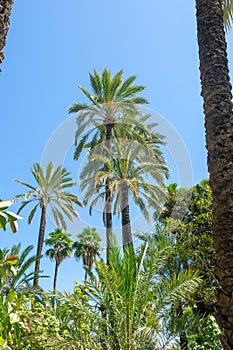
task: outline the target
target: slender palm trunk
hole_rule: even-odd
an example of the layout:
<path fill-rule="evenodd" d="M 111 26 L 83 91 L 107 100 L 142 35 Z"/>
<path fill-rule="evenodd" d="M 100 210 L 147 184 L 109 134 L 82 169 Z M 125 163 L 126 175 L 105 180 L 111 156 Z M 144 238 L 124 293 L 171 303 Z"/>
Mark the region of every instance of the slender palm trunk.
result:
<path fill-rule="evenodd" d="M 122 194 L 122 204 L 121 209 L 122 229 L 122 238 L 123 246 L 124 250 L 127 246 L 132 246 L 133 248 L 133 243 L 132 236 L 130 219 L 129 206 L 129 196 L 128 189 L 127 185 L 123 184 L 122 184 L 121 188 Z"/>
<path fill-rule="evenodd" d="M 94 256 L 93 251 L 91 246 L 89 246 L 88 248 L 87 246 L 87 251 L 83 253 L 83 266 L 84 266 L 90 270 L 94 269 L 93 268 L 94 262 Z M 88 273 L 85 269 L 85 281 L 89 280 L 88 279 Z"/>
<path fill-rule="evenodd" d="M 4 58 L 3 50 L 5 46 L 6 43 L 6 39 L 8 31 L 10 24 L 10 18 L 13 2 L 14 4 L 14 0 L 0 0 L 0 64 L 3 62 Z M 1 68 L 0 70 L 1 72 Z"/>
<path fill-rule="evenodd" d="M 35 265 L 35 273 L 33 286 L 38 286 L 39 279 L 38 277 L 40 269 L 40 263 L 42 252 L 43 247 L 44 239 L 46 224 L 46 205 L 43 204 L 42 208 L 40 224 L 39 231 L 38 240 L 37 251 L 37 255 L 36 253 L 37 259 Z"/>
<path fill-rule="evenodd" d="M 109 179 L 106 180 L 105 189 L 105 194 L 106 192 L 105 199 L 105 219 L 106 233 L 107 253 L 107 263 L 109 263 L 109 251 L 111 247 L 111 237 L 113 232 L 112 213 L 112 195 L 111 195 Z M 111 150 L 112 144 L 111 146 L 112 138 L 112 134 L 113 124 L 106 124 L 106 147 Z M 106 170 L 108 170 L 107 167 Z"/>
<path fill-rule="evenodd" d="M 215 275 L 219 282 L 219 288 L 216 292 L 216 298 L 219 306 L 216 315 L 217 320 L 221 329 L 224 329 L 224 337 L 221 339 L 224 349 L 233 349 L 233 156 L 233 130 L 232 97 L 228 66 L 227 49 L 223 24 L 222 0 L 196 0 L 198 38 L 202 93 L 204 104 L 206 139 L 208 154 L 208 168 L 210 175 L 210 183 L 213 197 L 214 247 L 216 254 L 216 264 Z"/>
<path fill-rule="evenodd" d="M 181 350 L 188 350 L 188 340 L 185 332 L 183 331 L 182 333 L 181 331 L 179 335 L 180 339 L 180 346 Z M 178 317 L 182 317 L 183 315 L 183 307 L 181 302 L 180 302 L 177 307 L 177 315 Z"/>
<path fill-rule="evenodd" d="M 54 294 L 56 291 L 57 280 L 58 272 L 59 265 L 56 261 L 55 264 L 55 269 L 54 274 L 53 289 Z"/>

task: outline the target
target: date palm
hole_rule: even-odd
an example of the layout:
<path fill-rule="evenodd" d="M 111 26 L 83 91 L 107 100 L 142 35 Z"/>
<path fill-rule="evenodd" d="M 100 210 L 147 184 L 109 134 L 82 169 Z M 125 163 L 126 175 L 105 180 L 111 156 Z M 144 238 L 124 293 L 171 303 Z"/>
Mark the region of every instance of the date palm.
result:
<path fill-rule="evenodd" d="M 83 232 L 77 235 L 78 240 L 73 244 L 74 255 L 76 260 L 78 260 L 82 257 L 83 266 L 88 269 L 93 270 L 94 260 L 96 256 L 100 257 L 100 252 L 102 249 L 101 244 L 101 240 L 95 228 L 89 227 L 85 227 L 87 228 L 83 228 Z M 88 277 L 87 270 L 85 270 L 85 281 L 86 281 Z"/>
<path fill-rule="evenodd" d="M 111 194 L 114 202 L 114 213 L 121 213 L 122 237 L 123 246 L 124 248 L 128 245 L 132 245 L 132 236 L 129 204 L 130 196 L 132 196 L 134 202 L 140 209 L 147 220 L 149 221 L 150 217 L 148 208 L 151 207 L 155 210 L 159 210 L 165 198 L 166 191 L 164 182 L 168 169 L 163 158 L 158 151 L 156 159 L 154 150 L 149 149 L 140 144 L 124 141 L 113 144 L 113 149 L 108 149 L 104 147 L 91 157 L 102 162 L 106 166 L 91 178 L 84 179 L 81 183 L 81 189 L 87 189 L 85 196 L 86 199 L 93 199 L 90 205 L 90 209 L 101 197 L 103 198 L 106 190 L 105 183 L 108 176 Z"/>
<path fill-rule="evenodd" d="M 96 333 L 99 338 L 104 349 L 131 350 L 137 350 L 164 349 L 174 335 L 174 330 L 169 329 L 172 315 L 173 308 L 182 300 L 195 291 L 199 284 L 200 279 L 194 271 L 188 270 L 177 275 L 174 272 L 172 276 L 166 276 L 161 273 L 169 257 L 171 251 L 171 247 L 165 236 L 154 245 L 152 239 L 143 246 L 140 253 L 136 257 L 136 264 L 135 261 L 135 255 L 132 250 L 127 247 L 122 258 L 119 247 L 115 247 L 110 250 L 109 257 L 109 265 L 102 261 L 96 263 L 96 273 L 92 275 L 86 286 L 88 290 L 88 294 L 91 300 L 100 311 L 98 318 L 99 327 Z M 105 310 L 107 316 L 105 318 L 101 317 L 101 310 Z"/>
<path fill-rule="evenodd" d="M 45 244 L 50 247 L 47 251 L 46 249 L 45 255 L 51 259 L 51 260 L 55 260 L 55 268 L 53 286 L 53 292 L 56 292 L 57 278 L 58 274 L 58 270 L 62 262 L 65 258 L 70 257 L 72 252 L 73 246 L 73 242 L 70 237 L 71 235 L 68 233 L 63 231 L 63 229 L 58 228 L 53 232 L 49 233 L 49 238 L 45 240 Z"/>
<path fill-rule="evenodd" d="M 41 212 L 40 223 L 38 237 L 37 252 L 36 254 L 37 258 L 35 266 L 35 272 L 34 285 L 38 285 L 38 273 L 40 269 L 40 261 L 43 247 L 46 225 L 46 219 L 49 209 L 57 226 L 66 229 L 66 222 L 64 217 L 68 218 L 72 222 L 75 217 L 79 217 L 74 205 L 82 206 L 82 204 L 77 196 L 67 191 L 67 189 L 75 186 L 75 184 L 70 176 L 70 173 L 64 168 L 61 165 L 54 169 L 52 162 L 49 162 L 45 170 L 41 167 L 39 163 L 35 163 L 31 169 L 33 175 L 37 185 L 32 185 L 18 180 L 14 180 L 30 189 L 27 193 L 16 195 L 15 199 L 25 198 L 22 203 L 18 211 L 18 213 L 22 211 L 23 208 L 29 204 L 35 204 L 28 217 L 28 223 L 31 224 L 38 208 Z"/>
<path fill-rule="evenodd" d="M 123 70 L 120 70 L 115 76 L 111 77 L 111 72 L 105 68 L 100 75 L 95 69 L 93 74 L 89 73 L 92 93 L 80 85 L 78 86 L 88 99 L 90 103 L 75 103 L 68 108 L 70 113 L 79 113 L 77 117 L 77 130 L 75 138 L 76 148 L 74 158 L 77 160 L 84 146 L 94 147 L 98 142 L 105 141 L 107 148 L 111 148 L 112 139 L 114 130 L 119 122 L 125 126 L 137 123 L 141 125 L 142 121 L 134 117 L 139 111 L 135 106 L 138 104 L 144 104 L 149 102 L 146 99 L 138 96 L 146 87 L 138 85 L 132 85 L 136 79 L 136 76 L 131 76 L 123 82 Z M 112 233 L 112 200 L 108 182 L 108 178 L 106 178 L 106 183 L 104 217 L 104 221 L 106 229 L 107 251 L 110 247 L 110 237 Z M 80 139 L 83 132 L 89 128 L 88 132 Z M 91 136 L 92 138 L 88 146 L 87 141 Z"/>
<path fill-rule="evenodd" d="M 232 139 L 233 130 L 232 121 L 233 116 L 232 111 L 232 88 L 230 82 L 227 54 L 227 47 L 224 29 L 224 19 L 228 28 L 231 26 L 233 10 L 233 0 L 196 0 L 196 9 L 197 31 L 199 50 L 200 67 L 202 91 L 204 106 L 206 137 L 206 142 L 208 153 L 208 168 L 210 175 L 210 184 L 213 198 L 214 246 L 216 254 L 216 265 L 215 274 L 220 286 L 216 293 L 216 296 L 219 307 L 215 316 L 221 329 L 225 330 L 222 339 L 222 344 L 225 350 L 233 349 L 233 320 L 232 316 L 233 304 L 233 285 L 232 281 L 233 275 L 232 269 L 233 253 L 233 217 L 232 213 L 233 201 L 233 182 L 232 153 L 233 144 Z"/>
<path fill-rule="evenodd" d="M 0 65 L 3 61 L 4 57 L 3 50 L 5 46 L 6 42 L 6 39 L 10 23 L 10 18 L 13 2 L 14 4 L 14 0 L 0 0 Z M 1 72 L 1 68 L 0 70 Z"/>

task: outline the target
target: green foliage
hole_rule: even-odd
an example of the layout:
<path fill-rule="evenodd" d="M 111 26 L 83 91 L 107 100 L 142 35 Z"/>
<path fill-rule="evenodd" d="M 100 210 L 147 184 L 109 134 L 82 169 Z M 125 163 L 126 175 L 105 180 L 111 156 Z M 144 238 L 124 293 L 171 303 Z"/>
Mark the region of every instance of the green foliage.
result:
<path fill-rule="evenodd" d="M 231 0 L 222 0 L 223 4 L 224 14 L 224 23 L 227 30 L 228 31 L 230 30 L 232 26 L 233 14 L 233 1 Z"/>
<path fill-rule="evenodd" d="M 18 180 L 14 180 L 30 189 L 28 192 L 15 196 L 15 200 L 20 198 L 24 198 L 23 202 L 18 211 L 18 214 L 27 205 L 35 202 L 36 204 L 31 211 L 28 217 L 28 224 L 32 222 L 37 209 L 40 208 L 49 206 L 51 210 L 54 219 L 58 227 L 62 227 L 66 228 L 66 223 L 64 219 L 64 215 L 72 222 L 74 217 L 79 217 L 79 216 L 73 204 L 82 206 L 82 204 L 77 196 L 67 191 L 67 188 L 74 187 L 75 184 L 70 176 L 70 173 L 64 168 L 61 165 L 54 169 L 52 162 L 49 162 L 44 170 L 39 163 L 35 163 L 31 169 L 31 173 L 36 181 L 36 186 Z"/>
<path fill-rule="evenodd" d="M 10 255 L 6 256 L 5 251 L 0 249 L 0 293 L 2 294 L 6 288 L 7 282 L 10 277 L 11 276 L 15 276 L 17 273 L 14 267 L 14 266 L 17 262 L 18 257 L 14 255 Z"/>
<path fill-rule="evenodd" d="M 93 309 L 93 308 L 88 302 L 88 298 L 85 294 L 85 290 L 84 285 L 79 285 L 76 283 L 73 293 L 56 293 L 57 303 L 57 307 L 54 315 L 56 316 L 59 324 L 57 332 L 47 338 L 46 349 L 59 349 L 64 350 L 68 349 L 87 350 L 102 350 L 96 339 L 95 331 L 98 326 L 98 322 L 100 317 Z"/>
<path fill-rule="evenodd" d="M 11 290 L 16 291 L 22 295 L 36 294 L 42 291 L 38 288 L 33 288 L 30 283 L 34 278 L 34 272 L 28 271 L 32 266 L 36 260 L 36 256 L 29 256 L 33 249 L 33 245 L 28 246 L 21 252 L 21 244 L 17 245 L 13 245 L 10 249 L 6 248 L 2 251 L 3 255 L 5 261 L 8 261 L 11 265 L 13 262 L 13 270 L 11 273 L 7 273 L 6 277 L 2 283 L 1 288 L 1 293 L 7 294 Z M 49 277 L 47 276 L 42 276 L 40 272 L 40 277 Z"/>
<path fill-rule="evenodd" d="M 45 255 L 49 257 L 51 260 L 55 260 L 55 267 L 54 280 L 53 287 L 54 291 L 56 290 L 56 286 L 58 269 L 60 265 L 65 258 L 70 257 L 72 252 L 73 246 L 73 242 L 70 237 L 71 235 L 68 233 L 63 231 L 63 229 L 57 228 L 54 232 L 50 232 L 49 234 L 49 238 L 45 240 L 45 244 L 50 247 L 45 253 Z"/>
<path fill-rule="evenodd" d="M 59 266 L 65 257 L 70 257 L 72 250 L 72 246 L 73 242 L 70 237 L 72 236 L 68 233 L 63 231 L 63 229 L 57 228 L 54 232 L 50 232 L 49 234 L 49 238 L 44 241 L 46 245 L 52 247 L 46 251 L 45 255 L 49 257 L 49 258 L 53 260 L 54 259 Z"/>
<path fill-rule="evenodd" d="M 2 349 L 19 350 L 25 349 L 28 347 L 24 347 L 29 341 L 30 325 L 30 321 L 29 316 L 27 312 L 28 308 L 26 302 L 25 304 L 26 299 L 18 296 L 16 292 L 12 290 L 10 290 L 5 299 L 2 294 L 0 297 L 0 317 L 1 321 L 0 326 L 0 344 L 6 347 Z"/>
<path fill-rule="evenodd" d="M 123 70 L 120 70 L 115 76 L 111 77 L 111 72 L 105 68 L 100 75 L 95 69 L 93 74 L 89 74 L 90 80 L 90 84 L 93 90 L 93 94 L 79 84 L 78 88 L 85 94 L 89 101 L 89 104 L 75 103 L 69 107 L 69 113 L 79 113 L 77 117 L 77 130 L 75 138 L 76 151 L 75 149 L 74 159 L 78 159 L 83 148 L 87 148 L 88 144 L 92 149 L 96 144 L 96 142 L 87 142 L 88 139 L 98 140 L 98 144 L 102 142 L 106 139 L 107 128 L 115 130 L 119 124 L 123 125 L 125 129 L 131 129 L 128 133 L 129 135 L 132 130 L 131 125 L 139 126 L 150 134 L 150 129 L 145 124 L 143 119 L 144 117 L 135 118 L 136 115 L 140 116 L 142 114 L 135 105 L 149 103 L 146 99 L 136 96 L 146 88 L 138 85 L 132 85 L 137 76 L 133 76 L 123 81 Z M 86 134 L 84 134 L 80 140 L 81 135 L 88 130 Z"/>
<path fill-rule="evenodd" d="M 78 240 L 73 243 L 74 256 L 77 261 L 81 258 L 82 258 L 83 264 L 83 266 L 87 269 L 91 270 L 93 268 L 94 260 L 97 256 L 100 257 L 100 252 L 102 249 L 101 244 L 101 240 L 97 231 L 96 228 L 88 227 L 85 228 L 84 227 L 82 233 L 78 234 L 77 237 Z M 85 278 L 86 280 L 87 278 L 87 271 L 86 269 Z"/>
<path fill-rule="evenodd" d="M 114 141 L 112 150 L 104 146 L 97 148 L 94 154 L 90 154 L 90 162 L 98 161 L 106 166 L 98 171 L 92 176 L 84 177 L 81 183 L 81 187 L 84 191 L 86 188 L 85 199 L 88 200 L 93 199 L 90 205 L 90 209 L 94 205 L 99 198 L 105 196 L 105 183 L 108 178 L 110 185 L 111 196 L 115 196 L 114 214 L 121 211 L 122 203 L 122 186 L 124 183 L 128 190 L 129 194 L 133 196 L 134 201 L 140 208 L 145 217 L 149 220 L 149 216 L 148 207 L 152 206 L 156 209 L 160 208 L 161 203 L 165 196 L 165 189 L 164 178 L 168 170 L 162 157 L 155 157 L 146 146 L 141 145 L 136 142 L 132 143 L 131 141 L 123 140 L 122 143 Z M 147 182 L 149 177 L 151 177 L 151 183 Z M 95 193 L 97 197 L 93 198 Z"/>
<path fill-rule="evenodd" d="M 15 233 L 18 231 L 18 225 L 17 220 L 19 220 L 23 219 L 22 217 L 8 210 L 7 210 L 13 203 L 13 201 L 4 201 L 0 200 L 0 229 L 3 229 L 4 231 L 7 229 L 7 225 L 9 222 L 12 232 Z"/>
<path fill-rule="evenodd" d="M 199 285 L 200 280 L 195 271 L 190 270 L 182 272 L 178 275 L 170 276 L 166 278 L 161 273 L 169 257 L 171 248 L 167 240 L 164 236 L 157 244 L 152 245 L 152 241 L 147 242 L 135 262 L 135 254 L 131 246 L 126 248 L 122 257 L 119 248 L 112 248 L 109 255 L 109 265 L 102 261 L 96 263 L 96 275 L 92 275 L 90 282 L 87 283 L 88 293 L 91 299 L 98 307 L 102 317 L 99 321 L 98 335 L 104 349 L 114 349 L 131 350 L 142 349 L 147 350 L 164 345 L 172 338 L 176 336 L 172 330 L 168 330 L 168 326 L 171 318 L 171 309 L 184 298 L 191 295 Z"/>
<path fill-rule="evenodd" d="M 221 332 L 218 326 L 214 317 L 210 315 L 209 316 L 200 320 L 199 326 L 197 332 L 188 336 L 188 349 L 193 350 L 221 350 L 223 349 L 219 338 L 219 334 L 221 334 Z"/>
<path fill-rule="evenodd" d="M 160 219 L 165 226 L 167 232 L 173 234 L 173 239 L 177 242 L 176 247 L 177 247 L 176 254 L 177 258 L 172 262 L 175 269 L 180 269 L 184 266 L 190 266 L 199 270 L 203 280 L 202 287 L 196 295 L 195 302 L 199 312 L 206 314 L 213 312 L 214 302 L 215 304 L 214 291 L 217 284 L 215 280 L 213 271 L 215 260 L 214 256 L 212 228 L 213 228 L 212 209 L 212 200 L 211 191 L 207 181 L 203 181 L 191 189 L 184 189 L 178 190 L 175 184 L 170 185 L 168 188 L 169 195 L 165 204 L 165 208 L 161 215 Z"/>

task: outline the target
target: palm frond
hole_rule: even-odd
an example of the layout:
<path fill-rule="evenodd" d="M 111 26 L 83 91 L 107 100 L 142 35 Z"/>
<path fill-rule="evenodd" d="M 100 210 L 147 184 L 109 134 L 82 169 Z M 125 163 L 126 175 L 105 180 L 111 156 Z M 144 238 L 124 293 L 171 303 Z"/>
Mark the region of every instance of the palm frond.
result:
<path fill-rule="evenodd" d="M 233 15 L 233 1 L 231 0 L 224 0 L 222 1 L 223 3 L 224 19 L 224 23 L 226 28 L 228 32 L 230 31 L 232 27 Z"/>
<path fill-rule="evenodd" d="M 31 224 L 37 209 L 39 205 L 39 203 L 35 205 L 35 206 L 31 211 L 28 217 L 28 224 Z"/>

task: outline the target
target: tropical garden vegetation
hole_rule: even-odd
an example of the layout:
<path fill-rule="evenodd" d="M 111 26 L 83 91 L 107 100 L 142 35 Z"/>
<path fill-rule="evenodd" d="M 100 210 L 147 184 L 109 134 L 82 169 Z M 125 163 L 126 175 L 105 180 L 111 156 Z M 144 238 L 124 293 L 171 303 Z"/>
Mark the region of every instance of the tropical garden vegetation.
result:
<path fill-rule="evenodd" d="M 232 95 L 229 75 L 224 25 L 229 29 L 232 21 L 233 5 L 232 0 L 196 0 L 196 13 L 202 92 L 203 98 L 210 179 L 188 189 L 179 189 L 176 184 L 165 185 L 169 172 L 161 150 L 163 136 L 154 131 L 157 126 L 149 123 L 149 116 L 142 113 L 138 105 L 148 103 L 144 97 L 138 96 L 145 88 L 140 85 L 134 85 L 135 75 L 123 81 L 123 69 L 112 77 L 110 70 L 104 69 L 102 73 L 90 73 L 91 93 L 84 87 L 78 86 L 88 99 L 88 103 L 75 103 L 69 107 L 69 113 L 77 113 L 74 160 L 78 160 L 86 150 L 87 162 L 80 176 L 84 199 L 82 203 L 78 196 L 66 190 L 75 186 L 69 172 L 60 165 L 55 169 L 51 161 L 44 169 L 38 162 L 31 169 L 36 185 L 15 180 L 29 189 L 26 193 L 16 195 L 13 201 L 0 201 L 0 228 L 6 230 L 8 223 L 13 233 L 17 231 L 17 220 L 22 219 L 18 214 L 29 204 L 36 202 L 28 217 L 28 224 L 32 222 L 38 208 L 41 214 L 36 255 L 30 255 L 33 247 L 28 245 L 21 253 L 21 245 L 0 249 L 0 348 L 5 349 L 123 349 L 220 349 L 228 350 L 233 348 L 233 338 L 232 197 Z M 67 230 L 66 218 L 71 221 L 79 216 L 75 206 L 90 206 L 90 215 L 97 201 L 102 204 L 102 217 L 106 232 L 107 251 L 105 260 L 102 254 L 101 240 L 96 229 L 90 226 L 77 235 L 77 241 L 73 242 Z M 73 255 L 76 260 L 82 259 L 85 272 L 84 283 L 74 282 L 74 291 L 58 292 L 56 285 L 59 267 L 63 260 Z M 40 267 L 44 243 L 49 247 L 45 255 L 55 262 L 53 292 L 43 291 L 39 284 L 42 273 Z M 131 212 L 137 205 L 147 220 L 153 220 L 153 230 L 149 233 L 137 232 L 138 244 L 133 244 Z M 13 1 L 0 1 L 0 36 L 1 64 Z M 123 250 L 117 245 L 114 234 L 113 215 L 118 213 L 121 220 Z M 57 227 L 46 237 L 46 219 L 49 211 Z M 9 205 L 24 198 L 16 214 L 8 210 Z"/>

